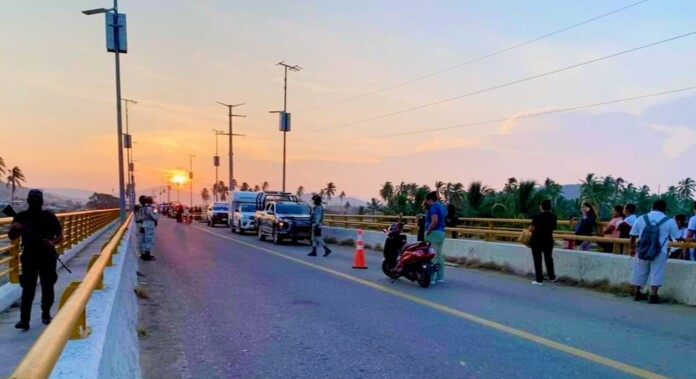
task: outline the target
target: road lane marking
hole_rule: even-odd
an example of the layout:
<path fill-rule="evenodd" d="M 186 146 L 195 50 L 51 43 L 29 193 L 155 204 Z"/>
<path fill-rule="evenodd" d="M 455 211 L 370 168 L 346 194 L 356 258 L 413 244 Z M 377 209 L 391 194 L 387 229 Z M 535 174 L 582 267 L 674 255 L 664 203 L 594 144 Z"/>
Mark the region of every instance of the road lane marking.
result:
<path fill-rule="evenodd" d="M 195 225 L 194 228 L 257 250 L 309 267 L 334 275 L 339 277 L 421 305 L 497 330 L 547 347 L 573 355 L 641 378 L 658 379 L 664 379 L 668 377 L 633 366 L 583 350 L 576 348 L 515 328 L 493 321 L 425 299 L 412 295 L 357 277 L 297 258 L 287 255 L 283 253 L 262 247 L 234 238 L 213 232 Z"/>

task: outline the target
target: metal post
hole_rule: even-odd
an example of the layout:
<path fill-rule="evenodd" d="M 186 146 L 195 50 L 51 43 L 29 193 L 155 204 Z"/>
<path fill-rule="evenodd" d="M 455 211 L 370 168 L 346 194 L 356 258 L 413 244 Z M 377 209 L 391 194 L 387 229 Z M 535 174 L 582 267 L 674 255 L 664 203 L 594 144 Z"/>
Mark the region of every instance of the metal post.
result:
<path fill-rule="evenodd" d="M 284 66 L 284 96 L 283 111 L 283 115 L 287 113 L 287 76 L 288 70 L 295 71 L 299 71 L 303 69 L 297 65 L 292 66 L 282 61 L 276 65 Z M 287 144 L 287 128 L 283 128 L 283 168 L 282 187 L 282 191 L 285 192 L 286 190 L 286 166 Z"/>
<path fill-rule="evenodd" d="M 287 132 L 284 127 L 283 134 L 283 166 L 282 187 L 282 191 L 285 192 L 286 190 L 286 152 Z M 284 115 L 287 111 L 287 76 L 288 66 L 284 66 L 285 70 L 284 71 L 284 105 L 283 109 Z"/>
<path fill-rule="evenodd" d="M 190 208 L 194 207 L 193 206 L 193 181 L 192 162 L 192 158 L 196 156 L 194 155 L 189 155 L 190 161 L 190 169 L 189 173 L 190 187 Z"/>
<path fill-rule="evenodd" d="M 219 166 L 217 164 L 215 167 L 215 186 L 217 186 L 219 182 L 218 171 Z M 216 135 L 215 137 L 216 143 L 216 150 L 215 156 L 218 157 L 218 135 L 219 135 L 218 131 L 215 131 Z M 218 191 L 216 191 L 214 187 L 213 189 L 216 203 L 218 200 Z"/>
<path fill-rule="evenodd" d="M 229 133 L 228 140 L 228 156 L 229 160 L 228 164 L 229 168 L 229 173 L 228 186 L 232 192 L 234 190 L 233 175 L 233 145 L 232 138 L 233 140 L 232 129 L 232 121 L 233 115 L 232 110 L 232 106 L 228 106 L 229 111 L 228 114 L 229 120 L 228 135 Z"/>
<path fill-rule="evenodd" d="M 120 218 L 121 222 L 125 221 L 126 213 L 124 179 L 123 144 L 121 104 L 120 62 L 120 44 L 119 37 L 118 14 L 118 0 L 114 0 L 114 7 L 113 12 L 114 22 L 114 35 L 115 47 L 114 51 L 115 55 L 115 70 L 117 113 L 117 127 L 118 149 L 119 179 L 119 198 Z"/>

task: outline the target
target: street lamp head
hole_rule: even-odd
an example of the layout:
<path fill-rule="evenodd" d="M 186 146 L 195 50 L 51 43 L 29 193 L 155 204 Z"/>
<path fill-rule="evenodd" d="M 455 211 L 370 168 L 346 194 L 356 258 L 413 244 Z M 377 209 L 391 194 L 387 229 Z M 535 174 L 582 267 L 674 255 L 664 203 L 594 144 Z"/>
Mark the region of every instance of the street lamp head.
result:
<path fill-rule="evenodd" d="M 114 9 L 98 8 L 97 9 L 93 9 L 82 11 L 83 14 L 88 15 L 93 15 L 98 14 L 107 13 L 113 10 Z"/>

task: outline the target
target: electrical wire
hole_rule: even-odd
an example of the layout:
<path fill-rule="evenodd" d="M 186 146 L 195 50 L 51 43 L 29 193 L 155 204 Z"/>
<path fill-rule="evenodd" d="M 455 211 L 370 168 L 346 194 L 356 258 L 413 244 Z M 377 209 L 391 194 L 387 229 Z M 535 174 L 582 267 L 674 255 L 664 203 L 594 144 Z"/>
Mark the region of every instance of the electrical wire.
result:
<path fill-rule="evenodd" d="M 683 88 L 647 94 L 624 98 L 605 101 L 597 103 L 566 107 L 516 116 L 512 116 L 504 117 L 488 120 L 435 128 L 423 129 L 408 132 L 384 134 L 380 135 L 333 140 L 330 142 L 343 142 L 356 141 L 397 137 L 428 133 L 438 131 L 448 130 L 504 122 L 504 121 L 515 120 L 538 117 L 553 114 L 563 113 L 613 104 L 627 102 L 678 93 L 689 91 L 696 90 L 696 86 L 691 86 Z"/>
<path fill-rule="evenodd" d="M 467 66 L 472 64 L 525 46 L 567 31 L 632 8 L 648 1 L 649 0 L 641 0 L 611 11 L 560 29 L 515 45 L 499 50 L 478 57 L 440 70 L 382 88 L 374 91 L 365 93 L 330 103 L 298 111 L 298 113 L 310 112 L 359 99 L 367 97 L 411 84 L 435 76 Z"/>
<path fill-rule="evenodd" d="M 386 118 L 414 111 L 469 97 L 526 82 L 563 72 L 620 56 L 669 42 L 696 35 L 696 30 L 688 33 L 682 34 L 648 44 L 626 50 L 575 64 L 561 68 L 498 85 L 478 90 L 453 97 L 424 104 L 404 109 L 343 124 L 311 130 L 299 133 L 296 135 L 302 135 L 325 131 L 355 125 Z"/>

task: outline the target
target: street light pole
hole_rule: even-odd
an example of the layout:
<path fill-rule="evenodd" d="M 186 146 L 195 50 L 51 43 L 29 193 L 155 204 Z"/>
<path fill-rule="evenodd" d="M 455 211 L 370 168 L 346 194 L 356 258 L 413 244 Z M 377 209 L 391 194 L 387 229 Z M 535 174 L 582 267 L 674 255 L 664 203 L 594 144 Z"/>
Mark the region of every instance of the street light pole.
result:
<path fill-rule="evenodd" d="M 109 9 L 101 8 L 88 10 L 81 12 L 86 15 L 91 15 L 107 13 L 113 15 L 113 28 L 114 46 L 115 68 L 116 94 L 117 126 L 118 156 L 119 178 L 119 199 L 120 217 L 121 221 L 125 220 L 126 213 L 125 192 L 124 164 L 123 155 L 123 141 L 122 124 L 121 101 L 120 66 L 120 50 L 121 50 L 118 7 L 118 0 L 113 0 L 113 8 Z"/>
<path fill-rule="evenodd" d="M 303 69 L 297 65 L 291 66 L 282 61 L 276 64 L 284 67 L 284 98 L 283 115 L 287 114 L 287 76 L 288 70 L 297 72 Z M 287 131 L 284 127 L 283 134 L 283 166 L 282 187 L 282 191 L 285 192 L 286 190 L 286 161 Z"/>
<path fill-rule="evenodd" d="M 192 163 L 192 159 L 196 156 L 194 155 L 189 155 L 190 161 L 189 182 L 190 180 L 190 208 L 194 207 L 193 206 L 193 180 Z"/>
<path fill-rule="evenodd" d="M 229 148 L 228 152 L 229 166 L 229 180 L 228 184 L 231 190 L 234 190 L 235 185 L 234 181 L 233 158 L 233 136 L 236 134 L 233 134 L 233 117 L 245 117 L 247 116 L 233 114 L 233 108 L 239 106 L 246 105 L 244 103 L 233 105 L 223 103 L 218 101 L 217 103 L 224 106 L 228 108 L 228 116 L 229 120 L 228 135 L 229 136 L 228 143 Z"/>
<path fill-rule="evenodd" d="M 130 208 L 134 210 L 135 200 L 135 191 L 134 174 L 133 161 L 132 142 L 132 137 L 129 132 L 129 120 L 128 103 L 137 104 L 137 101 L 130 99 L 122 98 L 125 105 L 126 123 L 126 133 L 125 135 L 127 139 L 125 146 L 126 150 L 126 158 L 128 166 L 128 181 L 127 185 Z"/>

